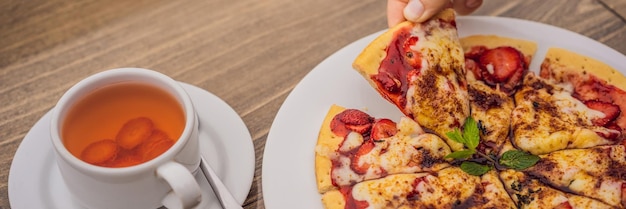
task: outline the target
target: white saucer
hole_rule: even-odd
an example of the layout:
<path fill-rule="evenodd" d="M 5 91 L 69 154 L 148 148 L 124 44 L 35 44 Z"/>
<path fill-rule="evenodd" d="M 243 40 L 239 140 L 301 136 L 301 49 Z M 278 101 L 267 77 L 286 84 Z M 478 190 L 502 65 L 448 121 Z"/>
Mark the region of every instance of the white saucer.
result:
<path fill-rule="evenodd" d="M 198 114 L 200 123 L 199 130 L 201 152 L 211 166 L 239 203 L 243 204 L 247 196 L 253 180 L 255 164 L 254 150 L 250 133 L 240 117 L 229 105 L 214 95 L 200 88 L 181 82 L 181 84 L 190 96 Z M 13 159 L 9 175 L 8 187 L 10 206 L 14 209 L 51 208 L 67 209 L 82 208 L 70 196 L 69 192 L 63 183 L 57 167 L 49 134 L 51 112 L 47 112 L 29 131 L 21 143 Z M 203 189 L 203 199 L 198 208 L 221 208 L 215 196 L 206 179 L 198 171 L 196 178 Z"/>

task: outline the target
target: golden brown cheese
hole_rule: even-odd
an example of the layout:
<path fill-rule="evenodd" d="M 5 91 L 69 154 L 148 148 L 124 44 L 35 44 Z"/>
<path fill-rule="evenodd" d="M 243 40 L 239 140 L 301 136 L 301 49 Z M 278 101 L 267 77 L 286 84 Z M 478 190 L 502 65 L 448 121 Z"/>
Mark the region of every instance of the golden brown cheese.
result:
<path fill-rule="evenodd" d="M 556 151 L 545 155 L 540 155 L 541 159 L 536 165 L 525 170 L 531 175 L 543 179 L 548 183 L 564 191 L 569 191 L 573 193 L 597 199 L 614 206 L 619 207 L 626 207 L 626 205 L 621 205 L 622 191 L 622 184 L 626 183 L 626 148 L 622 145 L 616 145 L 614 146 L 605 146 L 583 149 L 576 149 Z"/>
<path fill-rule="evenodd" d="M 509 127 L 511 120 L 511 116 L 514 106 L 513 99 L 501 91 L 493 89 L 481 82 L 470 82 L 468 86 L 468 91 L 471 110 L 471 116 L 478 122 L 480 132 L 481 142 L 490 148 L 483 151 L 483 152 L 498 154 L 502 148 L 509 140 Z"/>
<path fill-rule="evenodd" d="M 480 178 L 470 175 L 455 167 L 452 167 L 441 170 L 436 174 L 424 173 L 391 175 L 384 178 L 362 182 L 352 186 L 351 193 L 355 201 L 365 201 L 372 208 L 452 208 L 468 200 L 474 193 L 477 185 L 480 184 Z M 326 209 L 344 209 L 346 201 L 341 193 L 332 191 L 323 195 L 322 200 Z"/>
<path fill-rule="evenodd" d="M 500 171 L 500 177 L 511 197 L 521 209 L 552 209 L 558 206 L 566 208 L 569 206 L 572 208 L 617 208 L 594 199 L 564 192 L 554 189 L 538 181 L 537 179 L 531 178 L 523 173 L 513 170 Z"/>
<path fill-rule="evenodd" d="M 571 96 L 571 91 L 561 86 L 556 85 L 547 80 L 541 78 L 532 73 L 528 73 L 524 79 L 524 85 L 515 95 L 516 106 L 512 112 L 511 126 L 513 134 L 513 143 L 523 150 L 535 154 L 543 154 L 558 150 L 569 148 L 584 148 L 615 143 L 600 136 L 595 132 L 616 132 L 603 127 L 593 126 L 591 119 L 605 116 L 601 112 L 588 108 L 581 102 Z"/>
<path fill-rule="evenodd" d="M 502 183 L 499 178 L 497 170 L 492 170 L 487 173 L 481 176 L 480 184 L 477 185 L 475 192 L 469 200 L 463 203 L 457 208 L 480 209 L 488 208 L 499 209 L 513 209 L 517 208 L 515 204 L 506 191 Z"/>

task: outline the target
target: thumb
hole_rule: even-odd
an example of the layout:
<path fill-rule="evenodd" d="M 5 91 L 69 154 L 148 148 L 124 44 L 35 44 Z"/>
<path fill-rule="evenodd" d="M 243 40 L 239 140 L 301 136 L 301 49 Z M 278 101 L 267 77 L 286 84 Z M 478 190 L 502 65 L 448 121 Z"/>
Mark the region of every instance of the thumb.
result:
<path fill-rule="evenodd" d="M 449 0 L 409 0 L 408 4 L 404 9 L 404 17 L 408 20 L 414 22 L 423 22 L 436 14 L 444 9 L 444 8 L 451 7 L 451 4 Z"/>

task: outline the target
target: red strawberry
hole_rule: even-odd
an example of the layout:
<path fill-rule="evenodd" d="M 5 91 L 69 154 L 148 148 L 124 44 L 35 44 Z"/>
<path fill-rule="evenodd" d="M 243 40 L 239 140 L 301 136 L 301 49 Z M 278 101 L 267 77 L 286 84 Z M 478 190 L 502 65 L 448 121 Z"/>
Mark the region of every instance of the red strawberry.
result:
<path fill-rule="evenodd" d="M 365 155 L 371 151 L 375 146 L 373 142 L 369 140 L 363 143 L 358 149 L 356 153 L 352 156 L 351 161 L 351 169 L 356 173 L 361 175 L 366 173 L 370 166 L 370 164 L 366 163 L 364 163 L 361 165 L 358 163 L 361 156 Z"/>
<path fill-rule="evenodd" d="M 488 82 L 501 83 L 507 81 L 513 75 L 518 71 L 524 71 L 523 55 L 516 49 L 511 47 L 506 46 L 504 47 L 498 47 L 487 51 L 479 57 L 479 62 L 483 71 L 483 75 Z M 488 81 L 487 78 L 493 79 L 494 80 Z M 488 76 L 485 76 L 485 72 L 489 74 Z M 489 70 L 487 70 L 491 68 L 494 71 Z"/>
<path fill-rule="evenodd" d="M 562 202 L 562 203 L 554 207 L 553 209 L 571 209 L 573 208 L 567 200 L 566 202 Z"/>
<path fill-rule="evenodd" d="M 611 103 L 599 101 L 600 100 L 588 100 L 590 101 L 585 101 L 584 104 L 588 107 L 595 110 L 603 112 L 605 115 L 605 117 L 592 119 L 592 123 L 597 126 L 605 126 L 616 119 L 620 114 L 621 112 L 620 108 L 616 105 Z"/>
<path fill-rule="evenodd" d="M 377 121 L 373 125 L 370 137 L 374 140 L 378 140 L 383 138 L 387 138 L 392 136 L 396 134 L 397 130 L 396 123 L 388 119 L 381 119 Z"/>
<path fill-rule="evenodd" d="M 345 202 L 345 209 L 364 209 L 369 207 L 369 203 L 367 201 L 359 200 L 355 200 L 352 194 L 352 191 L 353 187 L 351 186 L 349 187 L 341 187 L 339 190 L 342 194 L 344 198 Z"/>
<path fill-rule="evenodd" d="M 572 96 L 582 101 L 589 100 L 597 100 L 605 102 L 611 101 L 611 93 L 614 89 L 610 88 L 607 84 L 597 80 L 598 79 L 590 79 L 584 80 L 579 82 L 575 84 L 574 92 Z"/>
<path fill-rule="evenodd" d="M 403 46 L 404 58 L 408 64 L 414 68 L 415 69 L 421 69 L 421 54 L 418 52 L 413 51 L 410 46 L 413 46 L 418 42 L 419 38 L 414 36 L 410 36 L 404 43 Z"/>
<path fill-rule="evenodd" d="M 474 59 L 479 59 L 479 58 L 484 52 L 488 50 L 486 47 L 481 45 L 482 46 L 473 46 L 469 51 L 465 53 L 465 58 Z"/>
<path fill-rule="evenodd" d="M 336 135 L 344 137 L 351 131 L 354 131 L 363 134 L 369 132 L 373 122 L 374 118 L 363 112 L 359 110 L 353 109 L 347 109 L 342 112 L 336 115 L 331 122 L 330 128 Z"/>
<path fill-rule="evenodd" d="M 373 80 L 377 81 L 379 88 L 391 93 L 396 93 L 400 92 L 402 83 L 401 82 L 397 77 L 388 72 L 380 72 L 380 73 L 373 76 L 372 77 Z"/>
<path fill-rule="evenodd" d="M 481 80 L 483 79 L 482 77 L 481 70 L 478 65 L 474 60 L 470 59 L 466 59 L 465 62 L 466 71 L 472 72 L 472 73 L 477 80 Z"/>

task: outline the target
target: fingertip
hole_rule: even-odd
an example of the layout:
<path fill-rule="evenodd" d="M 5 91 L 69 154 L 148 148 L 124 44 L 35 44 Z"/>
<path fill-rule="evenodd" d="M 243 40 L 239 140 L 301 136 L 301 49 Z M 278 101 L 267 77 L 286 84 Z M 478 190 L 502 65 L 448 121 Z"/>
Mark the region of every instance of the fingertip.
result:
<path fill-rule="evenodd" d="M 406 6 L 405 6 L 403 11 L 404 17 L 405 18 L 410 21 L 417 22 L 423 15 L 425 10 L 424 6 L 420 0 L 410 0 Z"/>
<path fill-rule="evenodd" d="M 411 0 L 409 3 L 410 6 L 414 1 L 416 5 L 420 3 L 422 11 L 420 15 L 414 19 L 409 19 L 409 18 L 405 12 L 405 17 L 410 20 L 416 22 L 423 22 L 427 20 L 444 9 L 451 6 L 449 1 L 443 0 Z"/>
<path fill-rule="evenodd" d="M 402 12 L 400 11 L 403 11 L 407 4 L 407 2 L 406 1 L 396 0 L 388 0 L 387 9 L 387 15 L 388 27 L 392 27 L 406 20 Z"/>

